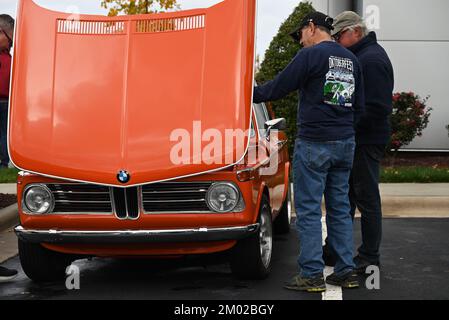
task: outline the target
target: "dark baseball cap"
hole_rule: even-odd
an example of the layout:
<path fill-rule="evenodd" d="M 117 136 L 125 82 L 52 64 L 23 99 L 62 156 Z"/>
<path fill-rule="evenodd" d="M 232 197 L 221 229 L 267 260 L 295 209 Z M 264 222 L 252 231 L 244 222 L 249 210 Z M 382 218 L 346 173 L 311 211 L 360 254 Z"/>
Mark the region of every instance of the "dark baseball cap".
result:
<path fill-rule="evenodd" d="M 298 42 L 301 38 L 301 33 L 300 31 L 310 23 L 327 28 L 330 31 L 334 29 L 333 24 L 333 19 L 325 14 L 317 11 L 315 11 L 305 16 L 301 23 L 300 24 L 294 31 L 290 33 L 291 37 Z"/>

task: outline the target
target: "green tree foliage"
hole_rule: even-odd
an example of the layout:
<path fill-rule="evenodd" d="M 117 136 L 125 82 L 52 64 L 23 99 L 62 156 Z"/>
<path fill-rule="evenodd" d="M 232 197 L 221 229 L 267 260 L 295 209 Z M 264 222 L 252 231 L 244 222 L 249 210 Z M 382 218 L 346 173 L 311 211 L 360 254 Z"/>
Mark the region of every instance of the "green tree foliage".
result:
<path fill-rule="evenodd" d="M 293 12 L 281 26 L 277 34 L 273 39 L 269 47 L 265 53 L 265 58 L 261 64 L 260 69 L 256 76 L 257 84 L 262 84 L 272 79 L 285 68 L 294 57 L 300 49 L 299 43 L 293 40 L 289 35 L 300 23 L 306 15 L 315 10 L 310 3 L 306 2 L 298 5 Z M 277 117 L 287 118 L 287 134 L 289 139 L 290 153 L 292 155 L 293 148 L 297 130 L 296 125 L 298 102 L 298 93 L 293 93 L 283 99 L 272 103 L 272 108 Z"/>
<path fill-rule="evenodd" d="M 168 9 L 178 8 L 177 0 L 102 0 L 101 5 L 104 9 L 109 9 L 108 16 L 116 16 L 121 13 L 128 15 L 139 14 L 146 14 L 160 11 L 164 11 Z"/>

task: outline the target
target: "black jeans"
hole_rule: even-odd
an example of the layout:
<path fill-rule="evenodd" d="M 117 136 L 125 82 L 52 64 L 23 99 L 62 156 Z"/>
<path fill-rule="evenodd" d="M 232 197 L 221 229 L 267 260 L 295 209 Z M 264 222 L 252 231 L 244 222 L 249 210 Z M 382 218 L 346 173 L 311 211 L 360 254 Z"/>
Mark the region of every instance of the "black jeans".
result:
<path fill-rule="evenodd" d="M 380 259 L 380 247 L 382 235 L 382 216 L 381 199 L 379 190 L 380 168 L 380 162 L 384 156 L 385 149 L 385 145 L 357 145 L 355 151 L 354 162 L 350 180 L 350 191 L 349 193 L 351 205 L 351 214 L 353 218 L 357 207 L 361 214 L 361 221 L 362 243 L 358 250 L 358 255 L 363 259 L 373 264 L 378 264 Z"/>
<path fill-rule="evenodd" d="M 7 134 L 8 112 L 8 101 L 1 100 L 0 103 L 0 155 L 1 161 L 0 165 L 3 166 L 8 166 L 9 161 L 9 157 L 7 145 Z"/>

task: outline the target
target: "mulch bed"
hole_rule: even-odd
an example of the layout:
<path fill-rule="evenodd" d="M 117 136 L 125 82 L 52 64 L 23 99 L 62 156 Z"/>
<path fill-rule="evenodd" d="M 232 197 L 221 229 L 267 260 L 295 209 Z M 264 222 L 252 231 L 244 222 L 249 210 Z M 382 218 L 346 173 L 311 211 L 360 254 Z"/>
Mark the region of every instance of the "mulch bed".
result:
<path fill-rule="evenodd" d="M 400 152 L 397 156 L 394 162 L 395 167 L 409 167 L 413 166 L 418 167 L 448 168 L 449 168 L 449 153 L 416 153 L 412 152 L 408 153 L 404 152 Z M 383 166 L 387 167 L 391 166 L 391 161 L 387 156 L 382 162 Z"/>
<path fill-rule="evenodd" d="M 0 192 L 0 209 L 6 208 L 7 207 L 17 202 L 17 197 L 16 195 L 8 194 L 1 194 Z"/>

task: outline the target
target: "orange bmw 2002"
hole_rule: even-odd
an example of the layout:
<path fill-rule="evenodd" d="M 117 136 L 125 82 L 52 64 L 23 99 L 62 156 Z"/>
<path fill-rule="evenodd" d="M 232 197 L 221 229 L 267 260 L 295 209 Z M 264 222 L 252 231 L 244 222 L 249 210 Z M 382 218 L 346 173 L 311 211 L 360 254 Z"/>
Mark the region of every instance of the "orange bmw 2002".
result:
<path fill-rule="evenodd" d="M 8 135 L 8 145 L 12 161 L 20 170 L 17 183 L 20 224 L 15 230 L 18 237 L 20 261 L 26 274 L 34 281 L 52 281 L 64 277 L 67 266 L 80 257 L 178 257 L 228 251 L 232 273 L 238 277 L 262 279 L 270 273 L 274 231 L 288 232 L 290 222 L 289 172 L 290 165 L 284 119 L 272 119 L 264 104 L 253 105 L 256 0 L 227 0 L 209 8 L 157 14 L 111 17 L 88 15 L 74 16 L 41 8 L 31 0 L 20 0 L 18 10 Z"/>

